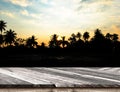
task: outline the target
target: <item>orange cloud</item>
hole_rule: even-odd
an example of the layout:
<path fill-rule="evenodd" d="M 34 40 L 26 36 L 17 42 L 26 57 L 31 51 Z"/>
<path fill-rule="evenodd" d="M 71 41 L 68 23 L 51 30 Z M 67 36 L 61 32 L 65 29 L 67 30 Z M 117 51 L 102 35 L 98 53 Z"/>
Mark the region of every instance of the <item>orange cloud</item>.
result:
<path fill-rule="evenodd" d="M 113 30 L 113 34 L 114 33 L 120 34 L 120 27 L 116 25 L 112 25 L 111 28 Z"/>

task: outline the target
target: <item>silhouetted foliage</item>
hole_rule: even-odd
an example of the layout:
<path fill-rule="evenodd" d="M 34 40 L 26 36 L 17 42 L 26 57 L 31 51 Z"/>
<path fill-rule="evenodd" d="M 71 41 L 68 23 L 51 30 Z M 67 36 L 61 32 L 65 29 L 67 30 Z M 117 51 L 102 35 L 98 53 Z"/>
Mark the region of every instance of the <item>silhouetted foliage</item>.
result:
<path fill-rule="evenodd" d="M 10 29 L 10 30 L 5 32 L 5 44 L 10 45 L 10 46 L 15 42 L 16 36 L 18 34 L 14 33 L 16 32 L 14 31 Z"/>
<path fill-rule="evenodd" d="M 21 47 L 19 46 L 24 46 L 25 44 L 25 39 L 21 38 L 17 38 L 14 44 L 16 45 L 14 46 Z"/>
<path fill-rule="evenodd" d="M 76 36 L 78 39 L 79 40 L 80 40 L 82 35 L 79 31 Z"/>
<path fill-rule="evenodd" d="M 4 42 L 3 34 L 2 36 L 0 33 L 0 48 Z"/>
<path fill-rule="evenodd" d="M 92 47 L 99 50 L 104 48 L 105 47 L 105 43 L 104 45 L 105 41 L 105 38 L 101 31 L 102 30 L 96 29 L 93 37 L 91 40 Z"/>
<path fill-rule="evenodd" d="M 89 37 L 89 32 L 85 32 L 83 35 L 83 39 L 84 37 L 85 42 L 88 41 L 88 40 L 90 36 Z"/>
<path fill-rule="evenodd" d="M 62 36 L 60 40 L 58 40 L 58 35 L 56 34 L 52 35 L 50 40 L 49 43 L 49 48 L 61 48 L 59 47 L 66 48 L 78 48 L 83 50 L 84 49 L 88 49 L 88 48 L 93 50 L 94 49 L 101 50 L 110 49 L 112 50 L 116 48 L 120 48 L 120 47 L 118 47 L 120 42 L 117 40 L 119 39 L 118 34 L 115 33 L 113 34 L 108 33 L 104 36 L 100 29 L 96 29 L 94 33 L 94 35 L 90 40 L 89 42 L 89 38 L 90 38 L 89 32 L 84 32 L 83 35 L 83 39 L 81 39 L 82 35 L 79 31 L 77 34 L 74 34 L 74 33 L 67 39 L 69 40 L 65 40 L 65 36 Z M 21 38 L 17 38 L 17 34 L 12 30 L 10 29 L 9 31 L 5 31 L 4 34 L 4 35 L 1 34 L 0 37 L 0 47 L 4 46 L 4 44 L 11 45 L 19 47 L 20 46 L 31 48 L 37 48 L 38 46 L 38 42 L 36 40 L 35 36 L 30 37 L 27 39 L 26 40 Z M 2 34 L 3 29 L 4 31 L 6 27 L 6 22 L 5 22 L 1 20 L 0 23 L 0 30 Z M 44 48 L 45 47 L 45 43 L 44 42 L 39 46 Z"/>
<path fill-rule="evenodd" d="M 67 41 L 65 38 L 67 37 L 63 36 L 62 35 L 60 39 L 57 38 L 60 37 L 56 34 L 54 34 L 52 35 L 48 44 L 48 48 L 46 45 L 47 44 L 43 42 L 39 45 L 35 36 L 32 36 L 26 39 L 21 38 L 17 38 L 17 33 L 14 32 L 16 31 L 11 30 L 11 29 L 7 31 L 6 28 L 6 22 L 5 22 L 1 20 L 0 23 L 0 32 L 1 30 L 0 39 L 0 50 L 2 54 L 1 58 L 1 60 L 5 61 L 4 60 L 7 55 L 9 59 L 12 60 L 10 56 L 9 58 L 9 55 L 19 53 L 18 55 L 19 55 L 21 52 L 23 56 L 20 57 L 18 56 L 18 61 L 21 60 L 29 60 L 29 61 L 34 60 L 39 60 L 37 61 L 43 60 L 44 65 L 47 64 L 60 64 L 63 60 L 62 65 L 65 61 L 67 65 L 68 64 L 69 64 L 73 65 L 74 63 L 77 64 L 77 63 L 80 64 L 79 61 L 92 61 L 87 63 L 91 64 L 91 62 L 105 60 L 109 60 L 113 61 L 119 59 L 120 53 L 120 43 L 118 34 L 114 33 L 114 34 L 109 33 L 103 34 L 101 30 L 100 29 L 96 29 L 92 38 L 89 34 L 89 32 L 84 32 L 82 35 L 79 31 L 77 34 L 72 33 L 70 37 L 68 37 Z M 5 31 L 4 34 L 2 34 L 3 30 Z M 23 55 L 26 55 L 27 53 L 28 57 Z M 28 56 L 31 55 L 31 52 L 33 56 Z M 60 61 L 59 63 L 55 61 Z M 7 53 L 5 54 L 3 55 L 3 53 Z M 81 63 L 82 65 L 83 63 L 83 62 Z M 86 63 L 86 62 L 84 63 L 85 65 Z M 17 55 L 15 55 L 16 56 L 17 58 Z M 15 60 L 17 60 L 16 58 Z M 36 54 L 33 54 L 34 53 Z M 3 56 L 3 59 L 2 57 Z M 14 58 L 13 59 L 14 61 Z M 30 59 L 31 58 L 33 59 Z"/>
<path fill-rule="evenodd" d="M 62 44 L 62 48 L 64 48 L 68 46 L 68 42 L 65 40 L 65 36 L 60 37 L 63 39 L 61 40 L 60 41 L 61 46 Z"/>
<path fill-rule="evenodd" d="M 33 37 L 29 37 L 26 41 L 26 46 L 29 48 L 36 48 L 38 44 L 37 40 L 36 42 L 37 38 L 36 40 L 35 36 L 31 36 Z"/>
<path fill-rule="evenodd" d="M 41 46 L 42 48 L 46 48 L 44 41 L 43 43 L 42 41 Z"/>
<path fill-rule="evenodd" d="M 111 40 L 112 35 L 109 33 L 107 33 L 105 37 L 107 40 Z"/>
<path fill-rule="evenodd" d="M 75 48 L 76 47 L 76 43 L 77 39 L 76 40 L 76 35 L 74 33 L 70 35 L 72 36 L 68 39 L 70 43 L 69 46 L 71 48 Z"/>
<path fill-rule="evenodd" d="M 59 48 L 60 46 L 60 41 L 58 40 L 58 36 L 59 35 L 55 34 L 51 36 L 51 40 L 49 42 L 49 47 L 52 48 Z"/>
<path fill-rule="evenodd" d="M 100 29 L 96 29 L 94 33 L 94 36 L 89 40 L 90 37 L 89 32 L 84 32 L 83 35 L 79 32 L 76 34 L 72 33 L 71 36 L 66 41 L 65 36 L 61 36 L 61 38 L 59 41 L 58 37 L 60 37 L 56 34 L 53 34 L 50 39 L 48 46 L 49 46 L 48 48 L 76 48 L 80 50 L 78 51 L 90 51 L 90 50 L 94 52 L 95 50 L 95 52 L 104 51 L 115 52 L 120 50 L 120 42 L 117 40 L 119 39 L 118 34 L 115 33 L 113 34 L 108 33 L 104 35 L 101 31 Z M 38 45 L 37 38 L 36 40 L 35 36 L 32 36 L 27 39 L 26 40 L 21 38 L 17 38 L 17 34 L 12 30 L 10 29 L 9 31 L 5 31 L 4 34 L 5 35 L 2 35 L 2 31 L 5 30 L 6 26 L 6 22 L 5 22 L 1 20 L 0 23 L 0 29 L 1 33 L 0 38 L 0 47 L 6 47 L 6 45 L 9 46 L 13 46 L 25 48 L 27 47 L 28 48 L 46 48 L 48 47 L 46 47 L 44 42 L 41 43 L 41 45 Z M 81 38 L 82 36 L 83 38 L 83 39 Z"/>
<path fill-rule="evenodd" d="M 5 22 L 2 20 L 0 20 L 0 27 L 1 35 L 4 29 L 5 31 L 5 29 L 7 26 L 6 27 L 6 22 Z"/>
<path fill-rule="evenodd" d="M 112 38 L 113 42 L 119 41 L 118 40 L 118 34 L 113 34 L 111 38 Z"/>

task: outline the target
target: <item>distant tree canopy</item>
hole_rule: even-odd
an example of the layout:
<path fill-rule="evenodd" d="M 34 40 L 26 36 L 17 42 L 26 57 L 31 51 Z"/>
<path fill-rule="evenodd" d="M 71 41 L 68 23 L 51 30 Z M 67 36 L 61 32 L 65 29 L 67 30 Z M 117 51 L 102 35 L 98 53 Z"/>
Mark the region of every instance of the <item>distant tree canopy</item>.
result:
<path fill-rule="evenodd" d="M 52 35 L 48 44 L 50 45 L 47 46 L 46 47 L 44 42 L 41 43 L 41 45 L 38 45 L 38 42 L 35 40 L 37 40 L 35 36 L 32 36 L 26 39 L 20 38 L 17 37 L 17 33 L 11 29 L 10 30 L 6 30 L 7 24 L 7 23 L 2 20 L 0 20 L 0 32 L 1 30 L 0 39 L 0 46 L 1 48 L 5 48 L 10 46 L 17 47 L 22 47 L 20 46 L 27 48 L 40 48 L 38 47 L 45 48 L 64 48 L 62 49 L 67 48 L 77 48 L 83 50 L 90 50 L 90 49 L 98 51 L 99 50 L 104 50 L 108 51 L 113 50 L 118 50 L 119 52 L 120 48 L 120 41 L 117 39 L 119 39 L 118 34 L 114 33 L 115 34 L 107 33 L 104 35 L 100 29 L 96 29 L 92 38 L 90 35 L 88 31 L 87 33 L 87 31 L 82 34 L 79 31 L 77 34 L 73 33 L 71 35 L 67 40 L 65 36 L 61 36 L 60 40 L 59 38 L 58 40 L 59 35 L 55 34 Z M 4 34 L 3 32 L 4 30 Z M 89 38 L 91 37 L 91 39 Z"/>

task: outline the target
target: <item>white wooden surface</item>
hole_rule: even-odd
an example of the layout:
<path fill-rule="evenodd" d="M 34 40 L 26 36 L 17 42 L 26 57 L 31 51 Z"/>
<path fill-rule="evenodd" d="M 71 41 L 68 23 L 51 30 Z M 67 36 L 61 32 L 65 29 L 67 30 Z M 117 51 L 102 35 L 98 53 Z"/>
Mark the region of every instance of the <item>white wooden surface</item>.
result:
<path fill-rule="evenodd" d="M 120 89 L 114 89 L 116 88 L 112 89 L 114 88 L 110 89 L 112 88 L 107 89 L 103 88 L 105 89 L 90 89 L 92 88 L 86 89 L 79 89 L 81 88 L 77 89 L 73 89 L 67 88 L 68 89 L 64 88 L 66 89 L 59 89 L 61 88 L 57 89 L 53 88 L 55 89 L 19 89 L 15 88 L 17 89 L 0 89 L 0 92 L 120 92 Z"/>
<path fill-rule="evenodd" d="M 84 85 L 104 85 L 102 86 L 111 85 L 120 85 L 120 70 L 119 66 L 118 68 L 105 67 L 107 68 L 85 68 L 75 67 L 59 68 L 60 67 L 52 68 L 48 68 L 44 67 L 38 68 L 39 67 L 25 68 L 21 68 L 17 67 L 15 68 L 9 67 L 5 67 L 7 68 L 0 68 L 0 85 L 5 84 L 9 85 L 13 84 L 17 85 L 21 84 L 20 85 L 34 84 L 35 85 L 53 85 L 53 84 L 57 87 L 74 87 L 79 86 L 77 87 Z"/>

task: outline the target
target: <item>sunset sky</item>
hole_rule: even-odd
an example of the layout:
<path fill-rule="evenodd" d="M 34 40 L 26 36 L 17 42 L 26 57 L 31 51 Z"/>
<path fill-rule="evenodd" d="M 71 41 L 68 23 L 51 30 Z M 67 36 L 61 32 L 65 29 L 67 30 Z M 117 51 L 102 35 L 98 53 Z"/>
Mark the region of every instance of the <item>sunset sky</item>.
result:
<path fill-rule="evenodd" d="M 68 37 L 73 33 L 81 32 L 82 33 L 86 31 L 90 32 L 91 37 L 93 33 L 96 28 L 100 28 L 104 34 L 108 32 L 112 33 L 116 33 L 120 34 L 120 0 L 0 0 L 0 20 L 4 20 L 7 24 L 7 29 L 11 29 L 15 31 L 18 35 L 18 37 L 25 38 L 27 38 L 33 35 L 35 35 L 37 39 L 38 37 L 39 42 L 43 42 L 41 41 L 47 42 L 50 38 L 50 36 L 54 34 L 58 34 L 60 36 L 64 36 Z"/>

